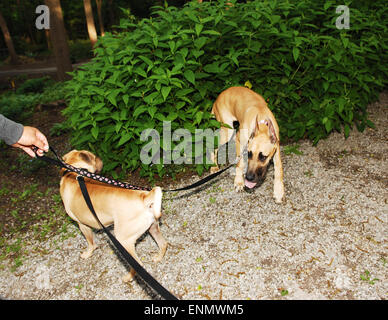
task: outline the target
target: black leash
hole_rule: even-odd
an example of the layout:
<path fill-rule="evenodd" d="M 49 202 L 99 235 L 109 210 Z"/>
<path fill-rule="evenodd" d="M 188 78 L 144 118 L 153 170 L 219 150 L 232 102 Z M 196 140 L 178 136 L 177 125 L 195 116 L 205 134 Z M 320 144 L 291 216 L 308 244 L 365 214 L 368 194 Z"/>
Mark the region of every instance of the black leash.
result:
<path fill-rule="evenodd" d="M 154 278 L 135 260 L 121 244 L 109 231 L 100 221 L 95 211 L 90 198 L 83 176 L 78 175 L 77 178 L 79 185 L 86 203 L 88 207 L 101 227 L 108 236 L 114 245 L 123 257 L 137 273 L 146 283 L 166 300 L 179 300 L 166 289 Z"/>
<path fill-rule="evenodd" d="M 213 179 L 227 170 L 235 164 L 231 164 L 221 170 L 218 171 L 190 185 L 183 187 L 175 189 L 165 189 L 167 190 L 162 189 L 163 192 L 174 192 L 187 190 L 192 189 L 204 184 L 209 181 Z"/>
<path fill-rule="evenodd" d="M 71 165 L 66 163 L 60 158 L 55 150 L 50 146 L 49 148 L 53 153 L 57 159 L 50 158 L 45 155 L 40 156 L 35 152 L 38 158 L 48 163 L 56 165 L 68 171 L 76 173 L 81 176 L 95 180 L 104 183 L 118 187 L 133 190 L 140 190 L 149 191 L 153 188 L 144 187 L 130 184 L 130 183 L 120 181 L 102 176 L 98 174 L 89 172 L 88 170 L 81 168 L 77 168 Z M 220 175 L 234 165 L 233 163 L 220 170 L 194 183 L 180 188 L 172 189 L 163 189 L 164 192 L 174 192 L 183 191 L 195 188 L 202 185 Z"/>

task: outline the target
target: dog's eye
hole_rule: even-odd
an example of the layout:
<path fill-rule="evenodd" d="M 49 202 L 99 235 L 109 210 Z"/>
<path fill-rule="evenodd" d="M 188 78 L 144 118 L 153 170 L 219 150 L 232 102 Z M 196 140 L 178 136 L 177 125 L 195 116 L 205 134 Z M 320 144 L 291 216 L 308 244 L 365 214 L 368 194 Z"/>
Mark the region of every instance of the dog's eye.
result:
<path fill-rule="evenodd" d="M 264 154 L 260 152 L 259 155 L 259 160 L 263 162 L 266 160 L 267 156 L 263 155 Z"/>
<path fill-rule="evenodd" d="M 248 151 L 248 158 L 251 159 L 252 159 L 252 151 Z"/>

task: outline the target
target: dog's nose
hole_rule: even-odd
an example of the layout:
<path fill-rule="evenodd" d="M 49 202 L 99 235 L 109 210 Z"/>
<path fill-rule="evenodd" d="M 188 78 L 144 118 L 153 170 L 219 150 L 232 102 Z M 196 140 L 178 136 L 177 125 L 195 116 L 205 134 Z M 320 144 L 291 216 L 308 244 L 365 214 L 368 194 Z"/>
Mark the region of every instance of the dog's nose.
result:
<path fill-rule="evenodd" d="M 249 181 L 253 181 L 255 178 L 255 174 L 251 172 L 247 172 L 246 177 L 247 180 Z"/>

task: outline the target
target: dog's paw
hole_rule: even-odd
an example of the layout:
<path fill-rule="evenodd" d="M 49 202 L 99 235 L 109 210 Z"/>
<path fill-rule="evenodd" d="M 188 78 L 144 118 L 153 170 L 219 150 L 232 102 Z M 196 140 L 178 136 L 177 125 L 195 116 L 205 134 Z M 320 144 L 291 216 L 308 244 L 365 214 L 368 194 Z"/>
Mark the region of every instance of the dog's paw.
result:
<path fill-rule="evenodd" d="M 244 180 L 242 179 L 238 179 L 236 178 L 234 182 L 234 188 L 236 192 L 239 192 L 243 190 L 244 188 Z"/>
<path fill-rule="evenodd" d="M 135 273 L 133 270 L 133 268 L 128 274 L 122 277 L 122 281 L 126 283 L 129 282 L 133 281 Z"/>
<path fill-rule="evenodd" d="M 282 203 L 282 201 L 284 197 L 284 187 L 282 183 L 277 183 L 275 182 L 274 190 L 274 194 L 273 195 L 276 203 Z"/>
<path fill-rule="evenodd" d="M 87 250 L 86 250 L 80 255 L 82 259 L 87 259 L 91 256 L 93 252 L 97 247 L 97 245 L 93 245 L 95 246 L 90 247 L 89 246 Z"/>
<path fill-rule="evenodd" d="M 284 192 L 280 192 L 278 193 L 274 193 L 273 197 L 274 197 L 276 203 L 280 204 L 280 202 L 281 204 L 284 197 Z"/>
<path fill-rule="evenodd" d="M 217 166 L 212 167 L 210 169 L 210 173 L 214 173 L 218 171 L 219 171 L 219 167 Z"/>
<path fill-rule="evenodd" d="M 281 204 L 283 199 L 283 197 L 278 198 L 274 197 L 275 198 L 275 202 L 279 204 Z"/>
<path fill-rule="evenodd" d="M 82 259 L 87 259 L 92 255 L 92 251 L 87 250 L 87 251 L 84 252 L 80 255 Z"/>

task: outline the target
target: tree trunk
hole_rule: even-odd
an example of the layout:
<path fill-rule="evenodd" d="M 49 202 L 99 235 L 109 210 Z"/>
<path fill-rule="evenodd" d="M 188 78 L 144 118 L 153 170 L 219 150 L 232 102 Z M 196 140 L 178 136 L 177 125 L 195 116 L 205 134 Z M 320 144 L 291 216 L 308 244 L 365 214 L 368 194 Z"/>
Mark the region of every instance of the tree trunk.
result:
<path fill-rule="evenodd" d="M 47 44 L 47 47 L 50 51 L 52 48 L 52 47 L 50 39 L 50 31 L 49 29 L 45 29 L 45 36 Z"/>
<path fill-rule="evenodd" d="M 2 32 L 4 36 L 5 42 L 8 49 L 9 54 L 11 58 L 11 64 L 16 64 L 20 61 L 19 60 L 14 47 L 11 35 L 10 34 L 5 20 L 0 11 L 0 25 Z"/>
<path fill-rule="evenodd" d="M 94 21 L 91 3 L 91 0 L 84 0 L 84 6 L 88 31 L 89 37 L 93 48 L 97 40 L 97 34 L 95 26 Z"/>
<path fill-rule="evenodd" d="M 104 36 L 105 34 L 102 15 L 101 9 L 102 7 L 102 0 L 96 0 L 97 7 L 98 13 L 99 24 L 100 28 L 100 32 L 101 36 Z"/>
<path fill-rule="evenodd" d="M 72 72 L 72 65 L 70 59 L 70 52 L 65 29 L 60 1 L 61 0 L 45 0 L 45 4 L 49 7 L 50 13 L 50 37 L 53 47 L 56 59 L 57 73 L 58 80 L 61 81 L 70 79 L 70 76 L 66 72 Z"/>

